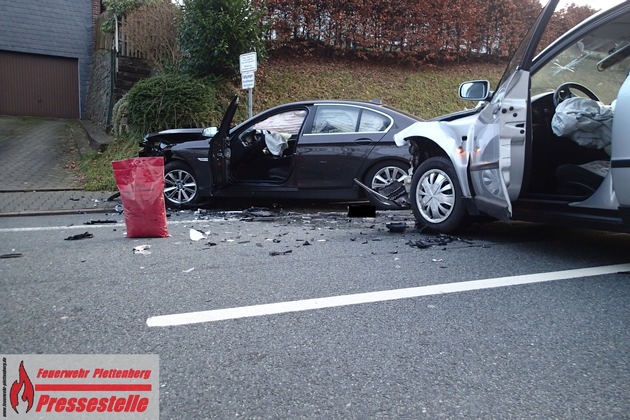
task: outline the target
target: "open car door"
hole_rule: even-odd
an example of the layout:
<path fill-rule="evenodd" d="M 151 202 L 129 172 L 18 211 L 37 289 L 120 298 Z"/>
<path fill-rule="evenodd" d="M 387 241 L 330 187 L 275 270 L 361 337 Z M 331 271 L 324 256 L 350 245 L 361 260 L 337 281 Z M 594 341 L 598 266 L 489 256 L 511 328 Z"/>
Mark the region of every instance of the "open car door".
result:
<path fill-rule="evenodd" d="M 521 43 L 504 74 L 499 85 L 490 102 L 481 111 L 476 122 L 472 125 L 468 134 L 467 151 L 470 158 L 469 169 L 475 202 L 479 211 L 506 222 L 512 215 L 511 200 L 517 199 L 521 189 L 524 171 L 526 143 L 531 141 L 530 68 L 542 35 L 559 1 L 551 0 L 543 10 Z"/>
<path fill-rule="evenodd" d="M 617 118 L 613 119 L 612 135 L 613 139 L 611 162 L 611 171 L 613 182 L 613 186 L 619 205 L 619 211 L 625 224 L 630 224 L 630 142 L 627 135 L 630 131 L 630 119 L 626 118 L 630 113 L 630 75 L 629 73 L 618 94 L 615 112 L 615 115 L 624 116 L 623 118 Z"/>
<path fill-rule="evenodd" d="M 211 191 L 213 192 L 220 188 L 224 187 L 227 183 L 229 179 L 229 170 L 231 151 L 229 144 L 229 136 L 230 126 L 233 120 L 238 105 L 239 99 L 238 95 L 234 95 L 224 115 L 217 132 L 209 141 L 208 160 L 211 182 Z"/>

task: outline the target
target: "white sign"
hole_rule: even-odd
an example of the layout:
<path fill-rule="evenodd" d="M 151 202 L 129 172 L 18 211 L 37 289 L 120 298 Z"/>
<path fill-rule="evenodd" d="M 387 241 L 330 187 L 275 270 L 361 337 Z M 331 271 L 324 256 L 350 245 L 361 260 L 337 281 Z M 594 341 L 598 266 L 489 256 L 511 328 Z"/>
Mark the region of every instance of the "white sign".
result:
<path fill-rule="evenodd" d="M 250 89 L 254 88 L 255 84 L 255 76 L 254 72 L 246 72 L 248 73 L 243 73 L 241 74 L 242 82 L 242 89 Z"/>
<path fill-rule="evenodd" d="M 243 54 L 239 56 L 240 70 L 241 73 L 254 73 L 257 69 L 257 55 L 255 51 L 250 53 Z"/>

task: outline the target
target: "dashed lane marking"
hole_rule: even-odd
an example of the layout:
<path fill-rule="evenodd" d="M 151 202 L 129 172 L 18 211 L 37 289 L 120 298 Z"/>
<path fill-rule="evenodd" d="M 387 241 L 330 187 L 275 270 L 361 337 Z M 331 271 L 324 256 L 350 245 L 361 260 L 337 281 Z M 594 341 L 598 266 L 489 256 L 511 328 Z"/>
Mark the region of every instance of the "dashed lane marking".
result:
<path fill-rule="evenodd" d="M 327 297 L 249 306 L 157 316 L 148 318 L 146 322 L 149 327 L 162 327 L 219 321 L 296 312 L 395 300 L 402 299 L 504 287 L 602 275 L 630 271 L 630 263 L 569 270 L 514 276 L 424 286 L 400 289 Z"/>

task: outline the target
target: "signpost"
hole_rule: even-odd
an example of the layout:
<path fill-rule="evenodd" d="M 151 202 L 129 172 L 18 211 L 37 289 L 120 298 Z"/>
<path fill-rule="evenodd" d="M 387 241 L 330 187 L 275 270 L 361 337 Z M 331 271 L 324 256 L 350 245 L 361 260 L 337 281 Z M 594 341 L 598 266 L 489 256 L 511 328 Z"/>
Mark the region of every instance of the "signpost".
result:
<path fill-rule="evenodd" d="M 249 52 L 251 53 L 241 54 L 239 58 L 240 69 L 242 84 L 242 89 L 248 89 L 248 113 L 250 119 L 252 117 L 253 103 L 252 90 L 255 85 L 255 72 L 257 69 L 257 56 L 256 52 Z"/>

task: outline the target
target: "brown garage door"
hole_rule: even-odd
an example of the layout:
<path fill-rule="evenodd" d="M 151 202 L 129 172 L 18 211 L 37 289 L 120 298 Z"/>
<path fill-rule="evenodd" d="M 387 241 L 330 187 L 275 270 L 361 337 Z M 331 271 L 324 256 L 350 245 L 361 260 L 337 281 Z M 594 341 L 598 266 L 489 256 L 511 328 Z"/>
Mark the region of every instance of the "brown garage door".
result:
<path fill-rule="evenodd" d="M 66 118 L 79 118 L 79 92 L 78 59 L 0 51 L 0 114 Z"/>

